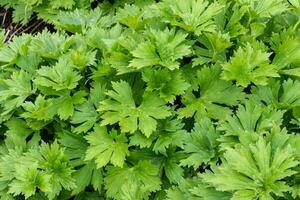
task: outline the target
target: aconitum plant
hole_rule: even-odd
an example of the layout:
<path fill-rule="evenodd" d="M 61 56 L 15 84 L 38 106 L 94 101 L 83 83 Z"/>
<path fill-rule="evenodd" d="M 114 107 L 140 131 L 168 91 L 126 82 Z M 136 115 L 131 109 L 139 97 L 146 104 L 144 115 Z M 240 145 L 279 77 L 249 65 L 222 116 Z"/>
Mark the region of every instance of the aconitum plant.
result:
<path fill-rule="evenodd" d="M 300 6 L 299 0 L 136 0 L 124 0 L 91 2 L 87 0 L 11 0 L 0 0 L 0 5 L 11 9 L 13 21 L 26 24 L 32 15 L 50 25 L 39 33 L 17 35 L 7 42 L 5 29 L 1 32 L 0 59 L 0 199 L 57 200 L 98 200 L 102 199 L 125 200 L 291 200 L 300 199 Z"/>

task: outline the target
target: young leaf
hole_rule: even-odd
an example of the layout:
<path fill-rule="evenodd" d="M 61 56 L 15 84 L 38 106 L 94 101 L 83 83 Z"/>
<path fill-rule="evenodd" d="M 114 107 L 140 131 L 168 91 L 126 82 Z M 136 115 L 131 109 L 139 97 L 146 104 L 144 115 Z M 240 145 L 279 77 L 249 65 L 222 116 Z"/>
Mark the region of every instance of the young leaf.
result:
<path fill-rule="evenodd" d="M 75 127 L 74 127 L 73 131 L 76 133 L 80 133 L 84 132 L 85 133 L 94 126 L 94 125 L 100 118 L 99 112 L 98 114 L 96 110 L 102 100 L 104 100 L 105 96 L 104 93 L 105 87 L 100 84 L 95 84 L 93 88 L 90 91 L 89 99 L 86 102 L 81 105 L 75 107 L 75 109 L 74 114 L 73 114 L 71 119 L 71 123 L 79 126 Z"/>
<path fill-rule="evenodd" d="M 150 37 L 150 41 L 143 42 L 136 47 L 136 49 L 131 52 L 134 58 L 130 62 L 130 66 L 139 69 L 146 67 L 150 67 L 152 66 L 159 65 L 167 68 L 171 70 L 177 69 L 181 66 L 178 60 L 183 58 L 191 53 L 190 45 L 184 41 L 187 35 L 182 32 L 178 31 L 176 33 L 175 29 L 166 29 L 163 31 L 155 30 L 151 29 L 149 32 Z"/>
<path fill-rule="evenodd" d="M 211 3 L 206 0 L 178 0 L 174 1 L 170 0 L 164 0 L 160 7 L 163 18 L 168 22 L 175 26 L 182 28 L 186 31 L 196 33 L 194 34 L 198 36 L 205 32 L 215 32 L 216 27 L 214 19 L 222 10 L 223 6 L 217 2 Z"/>
<path fill-rule="evenodd" d="M 58 91 L 60 90 L 69 89 L 73 89 L 77 86 L 78 82 L 82 77 L 79 73 L 74 70 L 73 69 L 73 65 L 69 60 L 65 59 L 60 59 L 54 66 L 50 67 L 44 66 L 37 71 L 37 72 L 39 76 L 38 77 L 34 79 L 34 83 L 41 86 L 50 87 Z"/>
<path fill-rule="evenodd" d="M 214 173 L 206 173 L 203 177 L 204 182 L 216 187 L 217 190 L 224 191 L 234 191 L 234 195 L 235 197 L 247 194 L 247 199 L 259 198 L 260 199 L 272 199 L 272 194 L 279 196 L 283 196 L 283 193 L 289 190 L 289 187 L 283 179 L 297 173 L 291 169 L 300 163 L 294 159 L 288 148 L 279 148 L 272 152 L 271 149 L 271 144 L 266 142 L 264 138 L 260 137 L 258 141 L 254 144 L 252 144 L 248 147 L 241 146 L 243 147 L 233 149 L 229 148 L 224 155 L 225 159 L 221 166 L 213 168 Z"/>
<path fill-rule="evenodd" d="M 218 144 L 217 140 L 219 137 L 219 135 L 212 123 L 209 119 L 205 118 L 196 123 L 193 130 L 192 131 L 189 135 L 187 135 L 184 141 L 183 152 L 188 156 L 180 162 L 182 166 L 193 166 L 196 170 L 201 164 L 206 163 L 214 162 L 214 161 L 218 154 Z"/>
<path fill-rule="evenodd" d="M 279 77 L 278 70 L 276 66 L 269 64 L 269 57 L 271 54 L 251 46 L 248 42 L 244 48 L 239 47 L 239 48 L 235 53 L 233 57 L 231 57 L 230 61 L 223 65 L 222 79 L 227 80 L 235 80 L 239 86 L 247 87 L 251 83 L 258 85 L 266 85 L 268 78 L 273 77 Z"/>
<path fill-rule="evenodd" d="M 9 113 L 15 109 L 21 106 L 24 102 L 30 95 L 35 93 L 36 89 L 36 87 L 32 84 L 31 79 L 32 81 L 32 75 L 21 70 L 22 71 L 16 72 L 12 74 L 10 79 L 7 79 L 3 81 L 5 85 L 4 86 L 3 90 L 0 90 L 0 100 L 1 104 L 4 108 L 4 112 L 2 112 L 2 115 L 5 115 Z"/>
<path fill-rule="evenodd" d="M 36 158 L 39 163 L 39 168 L 43 169 L 48 176 L 49 174 L 50 180 L 47 182 L 51 184 L 51 190 L 47 192 L 46 193 L 49 199 L 53 199 L 56 196 L 61 192 L 63 188 L 67 190 L 70 190 L 76 187 L 74 179 L 72 178 L 72 174 L 74 171 L 70 165 L 69 164 L 69 160 L 65 154 L 64 155 L 64 150 L 60 148 L 59 144 L 55 141 L 53 144 L 49 145 L 45 143 L 42 144 L 39 149 L 40 155 L 39 154 Z M 29 154 L 32 153 L 31 151 Z M 35 154 L 34 151 L 33 154 Z M 35 157 L 35 155 L 32 156 Z"/>
<path fill-rule="evenodd" d="M 111 198 L 120 199 L 124 198 L 127 199 L 136 199 L 138 200 L 147 199 L 151 192 L 155 192 L 161 188 L 161 182 L 158 176 L 158 168 L 147 161 L 140 161 L 136 166 L 130 167 L 124 166 L 123 168 L 117 167 L 113 167 L 111 166 L 107 167 L 107 174 L 105 178 L 105 187 L 107 190 L 107 196 Z"/>
<path fill-rule="evenodd" d="M 144 134 L 148 137 L 150 136 L 152 132 L 156 130 L 157 123 L 155 119 L 163 119 L 171 115 L 169 108 L 165 106 L 164 102 L 153 94 L 149 94 L 144 95 L 141 105 L 137 107 L 133 98 L 131 88 L 128 83 L 124 81 L 114 82 L 112 84 L 113 90 L 108 91 L 107 94 L 111 99 L 106 99 L 101 102 L 98 110 L 104 113 L 101 117 L 102 118 L 101 125 L 113 124 L 118 122 L 121 127 L 121 132 L 128 132 L 133 133 L 139 128 L 142 132 Z"/>
<path fill-rule="evenodd" d="M 98 169 L 106 165 L 110 162 L 115 166 L 123 167 L 124 162 L 127 155 L 129 155 L 128 147 L 127 143 L 127 139 L 124 134 L 118 134 L 117 130 L 112 130 L 109 134 L 106 128 L 107 127 L 95 126 L 94 131 L 86 136 L 85 137 L 90 145 L 87 150 L 85 160 L 95 159 L 96 164 Z"/>
<path fill-rule="evenodd" d="M 48 121 L 46 120 L 52 120 L 54 115 L 56 114 L 56 109 L 54 109 L 53 105 L 53 101 L 52 99 L 48 99 L 46 100 L 43 96 L 39 95 L 36 99 L 34 103 L 27 101 L 22 105 L 25 110 L 25 111 L 21 116 L 27 119 L 32 119 Z"/>
<path fill-rule="evenodd" d="M 21 167 L 17 170 L 17 174 L 16 175 L 17 179 L 12 182 L 9 186 L 10 186 L 8 193 L 14 194 L 15 196 L 23 193 L 26 199 L 35 194 L 37 189 L 41 190 L 43 192 L 47 192 L 51 191 L 51 185 L 49 184 L 50 178 L 50 176 L 37 169 L 33 168 L 29 168 Z"/>
<path fill-rule="evenodd" d="M 178 109 L 178 113 L 180 118 L 186 117 L 192 117 L 195 115 L 196 122 L 203 117 L 210 117 L 218 119 L 222 119 L 225 113 L 230 114 L 231 110 L 227 107 L 230 106 L 237 105 L 239 101 L 244 100 L 244 95 L 241 90 L 241 88 L 237 87 L 229 82 L 224 81 L 219 79 L 221 71 L 220 67 L 216 66 L 212 66 L 211 68 L 205 67 L 197 72 L 196 82 L 198 86 L 197 91 L 188 90 L 184 96 L 183 94 L 183 104 L 186 106 Z M 196 96 L 200 96 L 199 98 Z"/>
<path fill-rule="evenodd" d="M 186 82 L 182 76 L 182 74 L 180 71 L 176 70 L 171 71 L 166 69 L 161 69 L 163 70 L 145 70 L 143 73 L 143 79 L 147 84 L 147 88 L 146 90 L 150 92 L 157 91 L 158 91 L 161 98 L 168 102 L 172 103 L 175 99 L 177 95 L 181 95 L 188 89 L 190 85 Z"/>

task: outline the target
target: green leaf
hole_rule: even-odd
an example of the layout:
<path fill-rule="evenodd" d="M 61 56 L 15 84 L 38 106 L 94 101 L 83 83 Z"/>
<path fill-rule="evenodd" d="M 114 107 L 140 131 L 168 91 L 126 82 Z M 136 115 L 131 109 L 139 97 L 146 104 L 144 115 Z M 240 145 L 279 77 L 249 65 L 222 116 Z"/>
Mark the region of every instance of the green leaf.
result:
<path fill-rule="evenodd" d="M 272 48 L 274 51 L 276 53 L 272 63 L 277 66 L 281 69 L 285 69 L 290 66 L 288 65 L 294 64 L 298 64 L 300 63 L 300 59 L 299 55 L 300 51 L 300 37 L 294 33 L 295 32 L 291 29 L 281 31 L 283 32 L 273 34 L 272 38 L 271 39 Z M 296 74 L 289 74 L 292 75 L 298 75 Z"/>
<path fill-rule="evenodd" d="M 58 33 L 54 33 L 52 34 L 46 30 L 40 33 L 39 33 L 33 38 L 29 48 L 31 51 L 36 52 L 36 53 L 44 58 L 52 59 L 56 59 L 64 52 L 64 48 L 63 48 L 66 41 L 66 37 Z"/>
<path fill-rule="evenodd" d="M 258 136 L 265 134 L 272 129 L 275 125 L 279 126 L 282 124 L 284 111 L 278 110 L 271 107 L 265 107 L 262 103 L 251 100 L 245 101 L 245 105 L 240 105 L 235 115 L 228 115 L 225 119 L 220 121 L 219 124 L 218 130 L 224 131 L 224 135 L 219 139 L 222 148 L 230 146 L 231 147 L 235 145 L 238 141 L 247 143 L 252 142 L 257 140 Z"/>
<path fill-rule="evenodd" d="M 131 5 L 125 4 L 124 8 L 120 8 L 117 13 L 117 19 L 119 22 L 120 23 L 125 25 L 129 27 L 134 30 L 137 30 L 142 28 L 143 24 L 143 18 L 145 14 L 144 13 L 145 11 L 139 7 L 135 5 Z"/>
<path fill-rule="evenodd" d="M 52 9 L 64 8 L 65 9 L 70 9 L 74 6 L 75 2 L 74 0 L 68 0 L 61 2 L 63 1 L 57 0 L 52 0 L 50 3 L 50 7 L 51 5 Z"/>
<path fill-rule="evenodd" d="M 53 105 L 53 101 L 52 99 L 48 99 L 46 100 L 43 96 L 39 95 L 36 99 L 34 103 L 27 101 L 22 105 L 25 111 L 21 116 L 27 119 L 32 119 L 48 121 L 46 120 L 52 120 L 54 115 L 56 114 L 56 109 L 54 109 Z"/>
<path fill-rule="evenodd" d="M 168 102 L 172 103 L 175 99 L 177 95 L 182 95 L 188 89 L 190 85 L 186 82 L 182 76 L 182 74 L 180 71 L 176 70 L 171 71 L 166 69 L 161 69 L 163 70 L 145 70 L 143 73 L 143 79 L 147 84 L 147 88 L 146 90 L 150 92 L 157 91 L 158 91 L 161 98 Z"/>
<path fill-rule="evenodd" d="M 87 30 L 96 26 L 96 28 L 101 27 L 103 27 L 100 25 L 106 25 L 111 23 L 111 21 L 107 21 L 107 16 L 103 16 L 103 14 L 102 10 L 96 8 L 92 10 L 80 9 L 75 9 L 74 11 L 68 12 L 64 11 L 59 13 L 58 18 L 59 20 L 54 22 L 60 29 L 70 31 L 68 32 L 77 33 L 87 32 Z M 62 2 L 57 0 L 58 4 Z M 88 31 L 89 33 L 87 34 L 93 34 Z M 81 55 L 84 56 L 86 55 Z"/>
<path fill-rule="evenodd" d="M 204 65 L 202 64 L 211 63 L 217 63 L 217 62 L 221 63 L 225 61 L 226 61 L 226 54 L 225 54 L 227 49 L 233 45 L 230 41 L 230 36 L 227 34 L 216 33 L 216 34 L 209 33 L 205 33 L 204 35 L 198 38 L 198 41 L 203 45 L 199 46 L 195 46 L 195 53 L 197 57 L 193 59 L 193 66 Z M 204 45 L 204 47 L 201 46 Z"/>
<path fill-rule="evenodd" d="M 164 0 L 160 7 L 163 18 L 166 21 L 175 26 L 177 26 L 189 32 L 193 32 L 198 36 L 205 32 L 215 32 L 216 28 L 215 24 L 214 19 L 222 10 L 223 6 L 217 2 L 210 3 L 206 0 L 178 0 L 174 1 L 170 0 Z"/>
<path fill-rule="evenodd" d="M 213 186 L 218 190 L 225 191 L 234 191 L 234 196 L 240 196 L 243 191 L 248 191 L 243 195 L 248 194 L 247 199 L 253 198 L 266 199 L 272 199 L 271 194 L 274 194 L 278 196 L 283 196 L 283 193 L 289 190 L 289 187 L 283 179 L 297 173 L 291 169 L 299 164 L 299 162 L 295 160 L 293 156 L 290 152 L 289 148 L 277 148 L 272 153 L 271 148 L 272 143 L 267 143 L 263 137 L 259 137 L 259 139 L 255 144 L 251 144 L 249 146 L 242 146 L 238 148 L 228 148 L 224 156 L 225 158 L 221 166 L 213 168 L 214 173 L 207 173 L 203 175 L 204 182 Z"/>
<path fill-rule="evenodd" d="M 184 142 L 183 151 L 188 157 L 180 161 L 182 166 L 193 166 L 195 170 L 202 164 L 212 163 L 216 161 L 216 158 L 218 154 L 218 144 L 217 139 L 219 138 L 219 134 L 216 130 L 211 121 L 207 118 L 204 118 L 194 124 L 194 128 L 190 134 L 185 138 Z"/>
<path fill-rule="evenodd" d="M 111 99 L 106 99 L 100 102 L 100 106 L 98 110 L 105 113 L 100 117 L 102 118 L 101 125 L 113 124 L 118 122 L 121 127 L 121 132 L 128 132 L 133 133 L 139 128 L 142 132 L 144 134 L 148 137 L 150 136 L 152 132 L 156 130 L 157 123 L 156 119 L 163 119 L 171 115 L 169 109 L 161 99 L 156 96 L 152 94 L 145 94 L 142 101 L 141 105 L 137 107 L 133 98 L 131 88 L 128 83 L 124 81 L 114 82 L 113 81 L 112 86 L 114 90 L 111 90 L 106 93 Z"/>
<path fill-rule="evenodd" d="M 100 103 L 105 97 L 104 93 L 105 89 L 105 87 L 100 84 L 95 84 L 93 88 L 90 91 L 89 99 L 86 102 L 81 105 L 75 107 L 75 110 L 73 114 L 71 119 L 71 123 L 79 126 L 75 127 L 74 127 L 73 131 L 76 133 L 80 133 L 83 132 L 85 133 L 93 127 L 100 117 L 96 110 Z"/>
<path fill-rule="evenodd" d="M 44 66 L 37 71 L 37 72 L 39 76 L 38 77 L 34 79 L 34 83 L 41 86 L 50 87 L 58 91 L 60 90 L 67 89 L 73 89 L 77 86 L 78 82 L 82 77 L 79 73 L 74 70 L 73 69 L 73 65 L 69 60 L 65 59 L 60 59 L 54 66 L 50 67 Z"/>
<path fill-rule="evenodd" d="M 21 70 L 21 71 L 13 73 L 10 78 L 3 81 L 5 85 L 4 84 L 4 88 L 0 91 L 0 100 L 1 104 L 4 108 L 4 112 L 2 112 L 2 116 L 8 114 L 17 108 L 21 106 L 28 97 L 36 92 L 36 87 L 32 85 L 32 75 Z"/>
<path fill-rule="evenodd" d="M 94 159 L 97 165 L 97 169 L 103 167 L 110 162 L 115 166 L 123 167 L 125 159 L 129 154 L 127 142 L 127 139 L 124 134 L 118 134 L 116 130 L 112 130 L 109 134 L 107 131 L 106 127 L 95 126 L 94 131 L 86 136 L 85 137 L 90 145 L 86 152 L 85 160 L 89 160 Z"/>
<path fill-rule="evenodd" d="M 68 132 L 63 132 L 60 136 L 59 142 L 64 149 L 65 154 L 67 155 L 70 160 L 70 164 L 77 169 L 72 175 L 75 181 L 76 187 L 72 189 L 72 194 L 77 194 L 84 191 L 87 187 L 91 184 L 95 190 L 101 191 L 103 179 L 102 176 L 102 169 L 96 169 L 96 165 L 95 165 L 94 161 L 84 161 L 85 155 L 89 145 L 82 135 L 76 134 Z"/>
<path fill-rule="evenodd" d="M 17 179 L 15 180 L 9 185 L 10 187 L 8 192 L 15 195 L 24 194 L 25 198 L 27 198 L 31 196 L 35 193 L 37 189 L 41 190 L 43 192 L 47 192 L 51 191 L 51 185 L 49 184 L 50 178 L 49 176 L 35 168 L 24 168 L 26 167 L 18 169 L 16 176 L 17 174 Z"/>
<path fill-rule="evenodd" d="M 78 169 L 74 174 L 74 176 L 73 176 L 76 181 L 76 187 L 73 191 L 72 194 L 77 194 L 85 190 L 85 189 L 91 182 L 93 175 L 94 172 L 93 172 L 95 165 L 91 162 Z M 96 180 L 100 182 L 101 182 L 101 179 Z M 99 173 L 99 171 L 95 171 L 95 173 Z M 97 189 L 99 188 L 94 188 Z"/>
<path fill-rule="evenodd" d="M 248 42 L 244 48 L 240 47 L 238 49 L 231 58 L 229 62 L 225 63 L 223 66 L 222 79 L 227 80 L 235 80 L 239 86 L 247 87 L 251 83 L 258 85 L 266 85 L 269 78 L 272 77 L 279 77 L 278 73 L 278 69 L 276 66 L 269 64 L 269 57 L 271 54 L 251 46 Z"/>
<path fill-rule="evenodd" d="M 220 67 L 212 66 L 211 68 L 205 67 L 198 71 L 197 72 L 196 80 L 197 85 L 197 91 L 193 91 L 192 89 L 188 90 L 183 97 L 182 103 L 186 106 L 178 109 L 178 113 L 180 118 L 194 117 L 194 114 L 197 121 L 203 117 L 210 117 L 218 119 L 222 119 L 225 113 L 230 114 L 231 112 L 228 106 L 232 106 L 237 105 L 240 101 L 244 99 L 244 95 L 242 92 L 241 88 L 237 87 L 229 82 L 224 81 L 219 78 L 221 71 Z M 199 98 L 196 96 L 200 96 Z"/>
<path fill-rule="evenodd" d="M 186 131 L 182 129 L 184 125 L 180 120 L 174 119 L 170 119 L 166 118 L 168 119 L 163 120 L 158 123 L 158 127 L 156 131 L 149 137 L 147 137 L 139 132 L 137 132 L 130 137 L 130 145 L 133 146 L 139 146 L 143 148 L 147 147 L 148 149 L 152 144 L 152 150 L 157 154 L 159 153 L 164 155 L 167 156 L 167 150 L 171 148 L 178 147 L 183 148 L 183 143 L 186 136 Z"/>
<path fill-rule="evenodd" d="M 41 169 L 43 169 L 47 175 L 49 175 L 50 179 L 49 182 L 51 185 L 51 190 L 47 192 L 46 193 L 49 199 L 52 199 L 61 192 L 62 189 L 70 190 L 76 188 L 75 181 L 72 177 L 72 174 L 74 171 L 69 164 L 69 160 L 67 156 L 64 154 L 64 150 L 60 148 L 59 144 L 55 141 L 53 144 L 49 145 L 45 143 L 41 144 L 40 149 L 39 147 L 40 154 L 37 158 Z"/>
<path fill-rule="evenodd" d="M 300 82 L 297 80 L 293 80 L 289 78 L 281 83 L 281 85 L 279 81 L 273 81 L 268 84 L 270 85 L 264 86 L 259 86 L 252 89 L 253 97 L 255 99 L 259 101 L 261 101 L 277 108 L 288 110 L 289 109 L 293 109 L 297 108 L 300 104 L 300 94 L 298 90 L 296 89 L 300 86 Z"/>
<path fill-rule="evenodd" d="M 73 116 L 74 110 L 74 105 L 78 105 L 82 104 L 85 100 L 86 93 L 83 91 L 78 91 L 72 96 L 66 95 L 68 94 L 63 94 L 59 97 L 54 99 L 54 107 L 57 107 L 57 114 L 59 115 L 60 119 L 65 120 L 72 116 Z"/>
<path fill-rule="evenodd" d="M 185 40 L 188 35 L 179 31 L 175 31 L 175 29 L 166 29 L 163 31 L 155 30 L 151 29 L 149 32 L 150 37 L 150 41 L 143 42 L 136 47 L 136 49 L 131 52 L 134 58 L 130 62 L 129 66 L 139 69 L 146 67 L 150 67 L 158 65 L 165 67 L 171 70 L 177 69 L 181 66 L 178 60 L 183 58 L 191 53 L 190 46 Z"/>
<path fill-rule="evenodd" d="M 123 168 L 117 167 L 113 167 L 111 166 L 107 167 L 107 174 L 105 178 L 105 187 L 107 190 L 107 195 L 109 198 L 122 199 L 133 199 L 140 200 L 148 198 L 151 192 L 155 192 L 161 188 L 161 182 L 158 176 L 158 168 L 153 165 L 147 161 L 140 161 L 136 166 L 130 167 L 124 166 Z"/>
<path fill-rule="evenodd" d="M 240 3 L 248 5 L 249 9 L 249 12 L 251 16 L 251 18 L 256 18 L 261 17 L 259 18 L 270 17 L 276 15 L 281 14 L 285 12 L 289 9 L 288 6 L 287 2 L 283 0 L 273 0 L 265 1 L 253 0 L 255 1 L 247 0 L 241 0 Z"/>
<path fill-rule="evenodd" d="M 5 143 L 8 148 L 14 148 L 17 146 L 20 148 L 26 148 L 26 140 L 33 132 L 33 130 L 32 130 L 27 126 L 25 121 L 21 119 L 15 118 L 11 118 L 10 120 L 5 123 L 5 124 L 8 129 L 5 133 L 6 136 Z"/>
<path fill-rule="evenodd" d="M 0 62 L 1 62 L 9 64 L 14 64 L 19 56 L 22 55 L 26 54 L 28 50 L 28 45 L 31 40 L 31 38 L 26 35 L 20 37 L 16 37 L 8 44 L 10 45 L 3 46 L 0 50 Z"/>

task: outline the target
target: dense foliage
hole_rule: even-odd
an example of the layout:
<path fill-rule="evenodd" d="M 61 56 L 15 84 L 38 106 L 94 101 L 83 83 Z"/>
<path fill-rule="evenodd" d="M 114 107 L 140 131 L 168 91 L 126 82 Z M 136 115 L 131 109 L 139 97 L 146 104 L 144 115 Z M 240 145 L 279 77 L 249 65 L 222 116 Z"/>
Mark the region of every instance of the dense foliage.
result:
<path fill-rule="evenodd" d="M 13 20 L 26 23 L 32 14 L 36 13 L 38 17 L 54 25 L 54 31 L 45 30 L 35 35 L 24 34 L 14 38 L 11 42 L 5 43 L 5 31 L 1 33 L 0 64 L 0 199 L 63 200 L 74 198 L 78 200 L 108 199 L 125 200 L 159 199 L 178 200 L 258 200 L 300 199 L 300 68 L 300 0 L 163 0 L 99 2 L 91 6 L 90 0 L 0 0 L 0 5 L 14 9 Z"/>

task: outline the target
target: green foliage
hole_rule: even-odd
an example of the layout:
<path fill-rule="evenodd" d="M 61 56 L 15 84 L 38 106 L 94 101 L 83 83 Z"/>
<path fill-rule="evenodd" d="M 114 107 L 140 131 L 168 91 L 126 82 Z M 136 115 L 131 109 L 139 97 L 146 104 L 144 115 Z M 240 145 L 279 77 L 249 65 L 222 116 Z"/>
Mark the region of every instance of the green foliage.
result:
<path fill-rule="evenodd" d="M 263 200 L 300 199 L 300 84 L 299 80 L 300 46 L 300 1 L 296 0 L 135 0 L 96 1 L 84 0 L 0 0 L 0 5 L 12 9 L 14 22 L 26 23 L 32 15 L 51 24 L 50 28 L 33 35 L 25 34 L 13 37 L 12 41 L 5 42 L 5 29 L 0 36 L 0 199 L 9 200 L 65 200 L 69 199 L 80 200 L 112 199 L 119 200 Z"/>
<path fill-rule="evenodd" d="M 108 135 L 106 128 L 104 127 L 95 127 L 95 131 L 91 133 L 85 137 L 90 145 L 86 152 L 86 160 L 90 160 L 94 158 L 98 168 L 100 168 L 106 165 L 109 161 L 115 166 L 117 166 L 122 167 L 124 163 L 125 157 L 129 154 L 127 140 L 124 134 L 122 134 L 118 135 L 117 130 L 112 130 Z"/>
<path fill-rule="evenodd" d="M 142 131 L 148 138 L 154 130 L 155 132 L 157 124 L 156 119 L 163 119 L 171 115 L 171 113 L 168 108 L 164 105 L 164 101 L 152 94 L 146 94 L 143 96 L 143 100 L 141 104 L 137 107 L 133 98 L 132 92 L 130 87 L 128 83 L 123 81 L 118 82 L 113 82 L 112 85 L 114 91 L 110 90 L 106 94 L 112 99 L 103 100 L 100 104 L 99 111 L 103 112 L 101 125 L 113 124 L 119 122 L 120 127 L 122 132 L 127 132 L 134 133 L 138 129 Z"/>
<path fill-rule="evenodd" d="M 259 137 L 258 141 L 254 144 L 251 144 L 247 146 L 242 146 L 235 149 L 230 148 L 226 151 L 222 165 L 214 169 L 214 174 L 210 173 L 203 175 L 203 181 L 212 185 L 218 190 L 223 191 L 234 191 L 232 199 L 273 199 L 271 194 L 275 194 L 277 196 L 284 196 L 283 193 L 289 191 L 289 187 L 283 179 L 297 173 L 297 172 L 291 169 L 299 164 L 299 162 L 293 159 L 293 154 L 290 152 L 289 147 L 272 149 L 272 145 L 276 145 L 271 142 L 267 144 L 263 137 Z"/>
<path fill-rule="evenodd" d="M 269 77 L 279 77 L 277 70 L 275 66 L 269 64 L 269 58 L 270 54 L 254 48 L 248 43 L 247 43 L 245 48 L 239 48 L 229 62 L 223 65 L 223 69 L 222 78 L 225 80 L 234 80 L 238 83 L 236 84 L 241 86 L 246 87 L 251 83 L 258 85 L 266 85 Z"/>
<path fill-rule="evenodd" d="M 105 181 L 107 192 L 107 196 L 111 198 L 120 199 L 144 199 L 148 198 L 148 197 L 151 192 L 159 190 L 161 182 L 158 176 L 158 168 L 147 161 L 141 161 L 133 167 L 124 167 L 122 168 L 109 166 L 107 170 L 107 175 Z"/>

